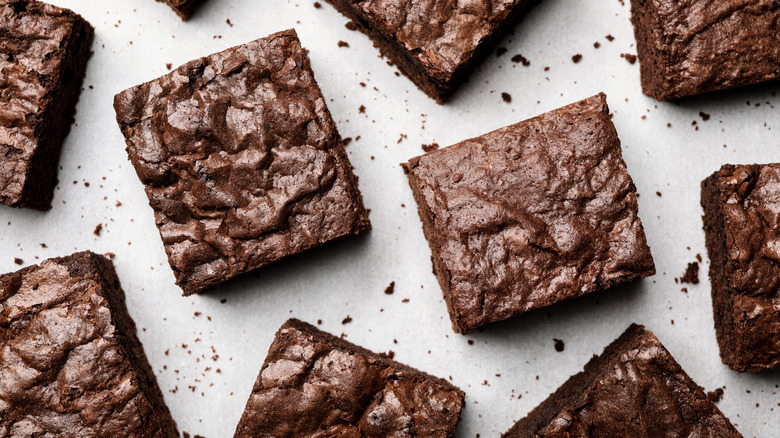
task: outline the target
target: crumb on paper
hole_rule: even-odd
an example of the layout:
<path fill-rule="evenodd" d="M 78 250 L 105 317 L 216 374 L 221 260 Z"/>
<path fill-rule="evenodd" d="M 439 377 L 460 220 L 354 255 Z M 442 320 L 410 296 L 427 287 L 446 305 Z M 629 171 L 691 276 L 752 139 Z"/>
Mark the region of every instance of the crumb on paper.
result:
<path fill-rule="evenodd" d="M 391 283 L 385 288 L 384 293 L 387 295 L 392 295 L 394 292 L 395 285 L 395 281 L 391 281 Z"/>
<path fill-rule="evenodd" d="M 434 142 L 435 143 L 426 144 L 422 144 L 422 148 L 424 152 L 428 153 L 433 151 L 439 149 L 439 144 Z"/>

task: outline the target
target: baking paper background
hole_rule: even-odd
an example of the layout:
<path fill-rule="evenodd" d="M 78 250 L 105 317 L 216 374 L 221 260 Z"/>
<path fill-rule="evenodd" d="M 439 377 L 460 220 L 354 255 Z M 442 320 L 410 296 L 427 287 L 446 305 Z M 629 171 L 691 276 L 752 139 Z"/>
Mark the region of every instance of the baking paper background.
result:
<path fill-rule="evenodd" d="M 179 429 L 210 438 L 231 437 L 276 329 L 290 316 L 302 319 L 377 352 L 395 351 L 396 360 L 449 379 L 468 394 L 457 437 L 498 436 L 534 407 L 635 321 L 648 326 L 698 384 L 709 390 L 727 386 L 719 407 L 746 437 L 778 437 L 780 428 L 780 372 L 738 375 L 720 363 L 714 332 L 699 197 L 699 182 L 725 163 L 780 162 L 780 115 L 777 83 L 662 104 L 640 93 L 639 64 L 629 64 L 620 53 L 636 54 L 628 4 L 617 1 L 544 0 L 498 45 L 508 49 L 501 57 L 491 54 L 445 106 L 437 105 L 389 66 L 365 35 L 345 28 L 346 19 L 325 2 L 317 9 L 311 0 L 210 0 L 185 24 L 166 5 L 150 0 L 51 0 L 84 15 L 96 28 L 96 38 L 74 125 L 62 149 L 59 183 L 51 212 L 0 208 L 0 270 L 16 271 L 15 257 L 26 265 L 81 250 L 112 253 L 139 335 Z M 370 234 L 328 245 L 221 286 L 201 296 L 183 298 L 175 284 L 143 188 L 126 156 L 124 141 L 114 119 L 113 94 L 168 72 L 165 63 L 178 64 L 294 26 L 311 56 L 314 72 L 343 137 L 358 138 L 347 147 L 374 227 Z M 629 169 L 640 194 L 640 212 L 658 271 L 656 277 L 506 321 L 464 337 L 452 331 L 411 193 L 399 163 L 422 153 L 421 144 L 435 142 L 445 146 L 539 114 L 600 92 L 606 91 Z M 698 253 L 704 257 L 698 285 L 679 285 L 674 282 Z M 510 61 L 518 53 L 531 60 L 530 67 Z M 553 338 L 565 341 L 565 351 L 555 352 Z M 383 292 L 395 280 L 395 294 Z M 511 103 L 503 102 L 501 92 L 510 93 Z M 92 232 L 102 223 L 100 237 Z"/>

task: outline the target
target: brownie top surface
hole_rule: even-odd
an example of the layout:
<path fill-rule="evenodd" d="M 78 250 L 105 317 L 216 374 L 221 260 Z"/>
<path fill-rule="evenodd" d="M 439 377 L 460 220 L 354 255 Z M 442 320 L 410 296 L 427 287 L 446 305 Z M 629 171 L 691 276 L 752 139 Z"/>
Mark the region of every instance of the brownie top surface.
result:
<path fill-rule="evenodd" d="M 51 93 L 62 72 L 63 59 L 67 46 L 66 41 L 72 33 L 77 20 L 83 20 L 71 11 L 43 3 L 20 0 L 0 0 L 0 193 L 21 195 L 31 159 L 37 148 L 41 117 L 51 103 Z"/>
<path fill-rule="evenodd" d="M 742 436 L 710 400 L 699 386 L 688 376 L 654 334 L 634 325 L 620 338 L 604 351 L 605 361 L 595 360 L 586 366 L 585 374 L 592 374 L 586 389 L 571 400 L 569 405 L 538 430 L 535 436 L 547 438 L 626 437 L 685 437 L 738 438 Z"/>
<path fill-rule="evenodd" d="M 542 115 L 413 159 L 406 166 L 432 216 L 432 249 L 441 259 L 450 288 L 450 303 L 456 325 L 472 328 L 630 279 L 654 273 L 654 265 L 639 217 L 635 189 L 624 163 L 617 135 L 610 118 L 605 95 L 601 94 Z"/>
<path fill-rule="evenodd" d="M 464 393 L 446 381 L 432 377 L 322 332 L 311 326 L 296 320 L 289 320 L 278 332 L 255 385 L 236 433 L 236 437 L 274 436 L 297 437 L 324 437 L 328 436 L 361 437 L 453 437 L 464 401 Z"/>
<path fill-rule="evenodd" d="M 117 327 L 104 292 L 95 258 L 100 257 L 90 253 L 78 253 L 68 257 L 48 260 L 17 272 L 0 276 L 0 436 L 118 437 L 160 437 L 148 429 L 155 422 L 150 419 L 150 404 L 140 390 L 135 373 L 118 338 Z"/>
<path fill-rule="evenodd" d="M 777 0 L 641 0 L 643 6 L 655 20 L 648 18 L 651 22 L 652 35 L 650 43 L 658 52 L 659 59 L 655 61 L 639 59 L 641 61 L 658 62 L 665 66 L 664 80 L 669 86 L 668 95 L 678 96 L 766 81 L 780 78 L 780 11 Z M 639 0 L 633 0 L 635 10 Z"/>
<path fill-rule="evenodd" d="M 306 53 L 292 29 L 193 61 L 160 78 L 122 92 L 115 97 L 117 119 L 127 140 L 129 156 L 146 190 L 172 266 L 182 287 L 188 292 L 233 276 L 319 243 L 353 232 L 357 224 L 367 220 L 354 184 L 342 142 L 312 73 Z"/>
<path fill-rule="evenodd" d="M 514 7 L 530 1 L 526 0 L 495 0 L 473 1 L 441 0 L 340 0 L 350 3 L 369 19 L 371 26 L 379 30 L 411 54 L 416 61 L 423 65 L 432 77 L 441 82 L 447 82 L 456 70 L 467 61 L 477 47 L 500 25 Z"/>

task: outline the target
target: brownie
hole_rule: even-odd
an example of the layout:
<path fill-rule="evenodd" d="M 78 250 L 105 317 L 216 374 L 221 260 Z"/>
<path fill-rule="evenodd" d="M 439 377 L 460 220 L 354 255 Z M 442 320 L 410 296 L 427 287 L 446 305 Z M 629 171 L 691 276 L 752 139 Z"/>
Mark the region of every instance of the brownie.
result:
<path fill-rule="evenodd" d="M 611 121 L 605 94 L 595 96 L 536 117 L 413 159 L 404 165 L 419 209 L 424 231 L 432 251 L 434 271 L 439 280 L 455 331 L 464 334 L 484 325 L 558 302 L 655 274 L 654 264 L 637 211 L 637 193 L 624 163 L 618 135 Z"/>
<path fill-rule="evenodd" d="M 481 59 L 489 53 L 506 31 L 518 22 L 519 17 L 540 0 L 517 0 L 473 2 L 457 2 L 443 0 L 327 0 L 338 10 L 353 21 L 357 27 L 371 38 L 382 54 L 388 58 L 425 93 L 440 103 L 444 102 L 467 77 Z"/>
<path fill-rule="evenodd" d="M 707 0 L 631 0 L 632 18 L 635 32 L 643 92 L 659 100 L 665 100 L 776 80 L 780 79 L 780 9 L 774 0 L 743 1 L 725 0 L 714 2 Z"/>
<path fill-rule="evenodd" d="M 130 437 L 178 438 L 176 425 L 170 414 L 136 333 L 136 327 L 125 305 L 125 296 L 111 262 L 104 257 L 88 252 L 80 252 L 67 257 L 51 259 L 16 272 L 0 276 L 0 432 L 0 436 L 25 437 L 101 438 Z"/>
<path fill-rule="evenodd" d="M 50 209 L 54 188 L 57 183 L 57 167 L 61 143 L 70 129 L 84 76 L 94 32 L 92 26 L 80 16 L 69 10 L 36 1 L 18 0 L 0 0 L 0 203 L 16 207 L 24 207 L 46 210 Z"/>
<path fill-rule="evenodd" d="M 206 0 L 156 0 L 159 1 L 163 1 L 166 3 L 185 21 L 190 18 L 194 11 L 197 6 Z"/>
<path fill-rule="evenodd" d="M 635 437 L 704 437 L 737 438 L 742 436 L 706 395 L 703 389 L 691 379 L 654 335 L 641 326 L 631 325 L 626 332 L 606 348 L 601 356 L 594 356 L 585 366 L 584 371 L 574 375 L 537 407 L 504 434 L 503 438 L 544 438 Z"/>
<path fill-rule="evenodd" d="M 244 273 L 332 240 L 370 229 L 370 223 L 341 139 L 312 72 L 308 58 L 294 30 L 288 30 L 187 63 L 167 75 L 117 94 L 114 104 L 118 122 L 127 141 L 129 157 L 145 187 L 173 271 L 186 296 Z"/>
<path fill-rule="evenodd" d="M 777 213 L 780 209 L 780 163 L 759 165 L 726 165 L 702 182 L 701 202 L 704 209 L 703 221 L 710 262 L 709 271 L 716 333 L 723 362 L 733 369 L 741 372 L 780 369 L 780 218 Z"/>
<path fill-rule="evenodd" d="M 267 437 L 424 437 L 441 438 L 454 436 L 464 402 L 465 393 L 446 381 L 429 375 L 325 333 L 306 323 L 292 319 L 285 323 L 277 333 L 248 401 L 235 433 L 234 438 Z"/>

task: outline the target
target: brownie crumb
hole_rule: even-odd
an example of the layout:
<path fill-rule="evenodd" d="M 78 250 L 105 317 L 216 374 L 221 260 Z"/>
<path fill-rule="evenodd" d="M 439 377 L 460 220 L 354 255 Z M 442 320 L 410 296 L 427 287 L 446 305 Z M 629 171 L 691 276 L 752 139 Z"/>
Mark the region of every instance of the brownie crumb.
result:
<path fill-rule="evenodd" d="M 718 403 L 722 398 L 724 394 L 724 392 L 723 388 L 718 388 L 713 391 L 711 391 L 707 392 L 707 396 L 710 401 L 714 403 Z"/>
<path fill-rule="evenodd" d="M 435 143 L 427 144 L 423 144 L 422 147 L 423 151 L 427 153 L 431 152 L 440 148 L 439 144 L 434 142 Z"/>
<path fill-rule="evenodd" d="M 623 52 L 620 56 L 625 59 L 631 64 L 635 64 L 637 60 L 637 56 L 632 54 L 624 53 Z"/>
<path fill-rule="evenodd" d="M 557 353 L 558 352 L 563 352 L 565 348 L 565 344 L 563 340 L 555 338 L 554 339 L 554 347 Z"/>
<path fill-rule="evenodd" d="M 609 34 L 605 36 L 606 39 L 611 42 L 615 40 L 615 38 L 610 34 Z"/>
<path fill-rule="evenodd" d="M 468 340 L 467 343 L 468 341 L 468 345 L 474 345 L 474 341 L 472 340 Z"/>
<path fill-rule="evenodd" d="M 166 63 L 165 65 L 168 70 L 171 70 L 172 68 L 172 63 Z"/>
<path fill-rule="evenodd" d="M 227 299 L 223 298 L 224 299 L 220 299 L 220 303 L 223 304 L 227 302 Z"/>
<path fill-rule="evenodd" d="M 660 191 L 656 191 L 656 195 L 659 197 L 662 197 L 662 193 Z"/>
<path fill-rule="evenodd" d="M 699 270 L 699 266 L 698 262 L 689 263 L 683 276 L 679 278 L 680 283 L 697 284 L 699 283 L 699 275 L 698 277 Z"/>
<path fill-rule="evenodd" d="M 226 18 L 226 23 L 231 27 L 233 27 L 233 24 L 229 18 L 227 20 Z"/>
<path fill-rule="evenodd" d="M 313 4 L 314 8 L 318 9 L 321 8 L 322 5 L 318 2 L 314 2 Z"/>
<path fill-rule="evenodd" d="M 101 234 L 103 226 L 100 222 L 95 228 L 93 232 L 94 235 L 99 237 Z"/>
<path fill-rule="evenodd" d="M 389 350 L 384 356 L 391 360 L 394 359 L 395 355 L 395 352 L 393 350 Z"/>
<path fill-rule="evenodd" d="M 351 143 L 353 139 L 351 137 L 347 137 L 343 139 L 342 142 L 345 147 Z"/>
<path fill-rule="evenodd" d="M 512 62 L 517 63 L 522 63 L 523 66 L 530 66 L 531 62 L 521 54 L 515 54 L 511 59 Z"/>
<path fill-rule="evenodd" d="M 496 51 L 496 56 L 499 57 L 503 55 L 507 52 L 508 49 L 504 47 L 498 47 Z"/>
<path fill-rule="evenodd" d="M 384 293 L 387 295 L 391 295 L 394 293 L 395 283 L 394 281 L 390 281 L 392 282 L 385 288 Z"/>
<path fill-rule="evenodd" d="M 600 48 L 601 45 L 600 42 L 596 41 L 598 42 L 594 42 L 593 46 L 597 49 Z"/>
<path fill-rule="evenodd" d="M 575 64 L 580 62 L 583 56 L 582 54 L 577 54 L 573 56 L 572 55 L 572 60 Z"/>
<path fill-rule="evenodd" d="M 699 114 L 702 119 L 702 121 L 708 121 L 710 119 L 710 115 L 706 113 L 702 112 L 699 113 Z"/>
<path fill-rule="evenodd" d="M 23 259 L 19 258 L 14 258 L 14 263 L 18 265 L 20 265 L 24 264 L 24 263 Z"/>
<path fill-rule="evenodd" d="M 346 23 L 345 26 L 348 30 L 354 31 L 358 29 L 358 28 L 357 24 L 353 21 L 350 21 Z"/>
<path fill-rule="evenodd" d="M 339 40 L 341 41 L 338 41 L 338 47 L 349 47 L 349 44 L 347 42 L 343 41 Z"/>
<path fill-rule="evenodd" d="M 352 322 L 353 321 L 352 317 L 348 315 L 347 317 L 342 320 L 342 325 L 344 325 Z"/>
<path fill-rule="evenodd" d="M 696 256 L 696 258 L 698 262 L 702 262 L 702 258 L 701 254 L 697 253 Z"/>
<path fill-rule="evenodd" d="M 512 100 L 512 98 L 510 94 L 505 92 L 502 92 L 501 95 L 503 101 L 507 103 L 510 103 Z"/>
<path fill-rule="evenodd" d="M 366 112 L 366 107 L 363 105 L 361 105 L 358 109 L 359 113 L 363 114 L 364 113 Z"/>

